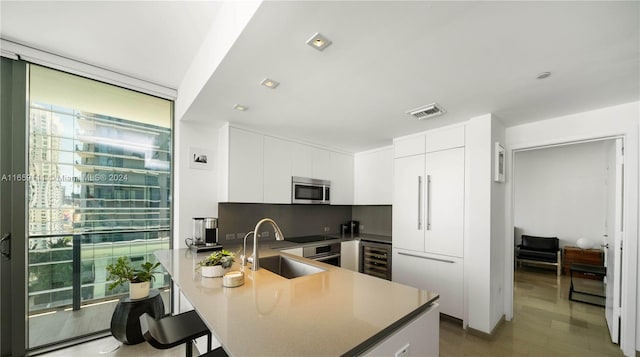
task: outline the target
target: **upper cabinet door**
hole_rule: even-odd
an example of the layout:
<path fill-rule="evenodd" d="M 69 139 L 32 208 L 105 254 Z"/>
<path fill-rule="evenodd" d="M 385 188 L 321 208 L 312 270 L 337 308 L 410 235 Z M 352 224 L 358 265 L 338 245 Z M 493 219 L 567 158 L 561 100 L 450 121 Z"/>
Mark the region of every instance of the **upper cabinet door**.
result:
<path fill-rule="evenodd" d="M 329 180 L 331 176 L 331 160 L 330 151 L 307 145 L 291 142 L 292 156 L 292 176 L 304 177 L 318 179 Z"/>
<path fill-rule="evenodd" d="M 331 204 L 340 205 L 352 205 L 354 200 L 354 159 L 352 155 L 343 154 L 335 152 L 331 152 L 331 179 Z"/>
<path fill-rule="evenodd" d="M 400 248 L 418 251 L 424 251 L 425 247 L 424 230 L 425 230 L 424 209 L 425 169 L 425 154 L 395 159 L 394 166 L 393 200 L 392 221 L 392 228 L 393 244 L 394 248 Z"/>
<path fill-rule="evenodd" d="M 354 203 L 357 205 L 388 205 L 392 204 L 393 179 L 393 148 L 390 147 L 380 150 L 356 154 L 354 167 L 355 183 L 355 188 Z"/>
<path fill-rule="evenodd" d="M 425 134 L 420 134 L 401 138 L 397 139 L 394 139 L 394 158 L 397 158 L 421 154 L 425 153 Z"/>
<path fill-rule="evenodd" d="M 268 136 L 264 136 L 264 203 L 269 203 L 284 204 L 291 203 L 291 188 L 292 166 L 292 142 Z"/>
<path fill-rule="evenodd" d="M 313 174 L 313 148 L 309 146 L 298 143 L 291 142 L 292 158 L 292 176 L 312 178 Z"/>
<path fill-rule="evenodd" d="M 230 127 L 229 136 L 229 159 L 228 164 L 229 168 L 228 179 L 228 202 L 263 202 L 263 135 Z"/>
<path fill-rule="evenodd" d="M 464 174 L 465 148 L 456 148 L 426 154 L 426 216 L 425 251 L 430 253 L 446 255 L 457 257 L 463 257 L 464 211 Z"/>
<path fill-rule="evenodd" d="M 426 152 L 430 152 L 460 147 L 465 146 L 465 126 L 462 125 L 456 126 L 437 129 L 430 131 L 425 134 Z"/>
<path fill-rule="evenodd" d="M 327 180 L 330 180 L 332 175 L 331 168 L 331 153 L 330 151 L 318 148 L 312 148 L 313 157 L 312 168 L 312 174 L 311 178 Z"/>

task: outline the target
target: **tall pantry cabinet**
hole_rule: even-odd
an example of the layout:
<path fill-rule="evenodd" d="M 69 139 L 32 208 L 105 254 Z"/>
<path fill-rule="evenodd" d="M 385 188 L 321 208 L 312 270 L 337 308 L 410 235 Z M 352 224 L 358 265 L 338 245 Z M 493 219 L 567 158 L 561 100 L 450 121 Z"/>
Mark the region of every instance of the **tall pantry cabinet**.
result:
<path fill-rule="evenodd" d="M 463 257 L 465 182 L 465 139 L 464 126 L 454 126 L 394 140 L 394 170 L 392 223 L 393 247 L 393 280 L 402 283 L 438 293 L 440 297 L 441 312 L 454 317 L 462 319 L 464 309 L 463 290 Z"/>

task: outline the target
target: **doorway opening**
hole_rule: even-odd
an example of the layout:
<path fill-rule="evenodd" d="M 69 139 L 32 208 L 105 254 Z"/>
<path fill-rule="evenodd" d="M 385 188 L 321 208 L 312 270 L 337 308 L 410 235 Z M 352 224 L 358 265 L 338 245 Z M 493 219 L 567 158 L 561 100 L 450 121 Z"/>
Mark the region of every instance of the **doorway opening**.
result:
<path fill-rule="evenodd" d="M 543 333 L 555 337 L 572 331 L 565 338 L 566 342 L 572 341 L 594 352 L 605 346 L 618 348 L 613 343 L 619 343 L 620 305 L 620 242 L 622 237 L 623 179 L 624 174 L 623 138 L 618 136 L 593 140 L 517 150 L 513 152 L 513 189 L 512 206 L 514 229 L 514 258 L 524 235 L 543 237 L 555 237 L 559 239 L 559 252 L 561 256 L 562 273 L 558 276 L 555 268 L 550 269 L 540 265 L 514 265 L 514 284 L 513 305 L 514 317 L 522 320 L 533 319 L 531 323 L 537 323 L 548 327 Z M 606 267 L 606 277 L 588 276 L 578 272 L 576 264 Z M 570 288 L 573 281 L 574 287 L 573 300 L 569 300 Z M 574 269 L 573 280 L 571 275 L 572 265 Z M 607 296 L 600 299 L 596 295 Z"/>

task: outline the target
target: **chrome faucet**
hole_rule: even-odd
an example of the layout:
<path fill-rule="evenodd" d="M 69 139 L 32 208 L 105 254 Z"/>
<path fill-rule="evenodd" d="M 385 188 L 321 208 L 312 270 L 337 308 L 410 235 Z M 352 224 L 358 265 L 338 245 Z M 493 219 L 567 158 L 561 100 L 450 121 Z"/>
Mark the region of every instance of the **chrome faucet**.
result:
<path fill-rule="evenodd" d="M 252 263 L 251 270 L 256 271 L 260 269 L 259 263 L 258 248 L 258 239 L 260 236 L 259 232 L 260 226 L 264 223 L 270 223 L 274 229 L 275 235 L 276 240 L 284 240 L 284 235 L 275 221 L 269 218 L 262 218 L 256 225 L 253 231 L 246 234 L 244 238 L 243 250 L 243 254 L 241 257 L 241 265 L 245 266 L 247 261 L 248 262 Z M 252 233 L 254 237 L 253 250 L 253 255 L 246 259 L 246 240 Z"/>

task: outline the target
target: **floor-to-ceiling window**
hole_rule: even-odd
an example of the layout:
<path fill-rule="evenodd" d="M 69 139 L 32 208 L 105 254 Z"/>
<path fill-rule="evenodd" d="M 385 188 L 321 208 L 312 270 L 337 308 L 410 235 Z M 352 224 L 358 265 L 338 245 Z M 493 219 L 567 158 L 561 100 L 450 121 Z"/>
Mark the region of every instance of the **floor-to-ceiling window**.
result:
<path fill-rule="evenodd" d="M 109 329 L 109 323 L 117 298 L 128 292 L 128 285 L 109 291 L 105 267 L 121 256 L 128 256 L 135 265 L 154 260 L 153 251 L 170 247 L 171 193 L 172 102 L 166 100 L 38 66 L 31 65 L 29 73 L 28 172 L 24 178 L 28 183 L 28 288 L 29 348 L 46 345 Z M 152 287 L 164 290 L 170 285 L 167 274 L 158 274 Z"/>

